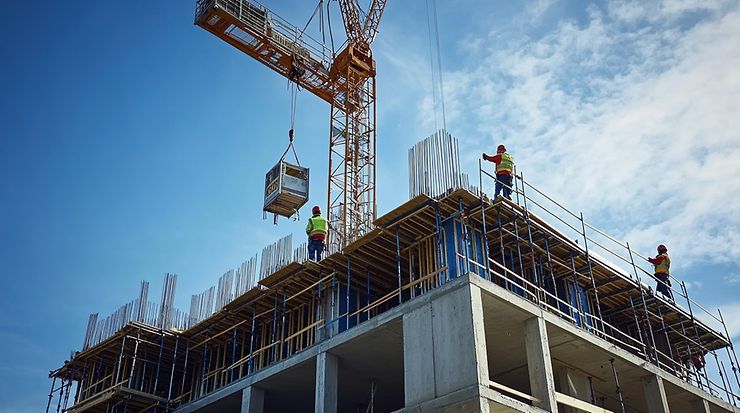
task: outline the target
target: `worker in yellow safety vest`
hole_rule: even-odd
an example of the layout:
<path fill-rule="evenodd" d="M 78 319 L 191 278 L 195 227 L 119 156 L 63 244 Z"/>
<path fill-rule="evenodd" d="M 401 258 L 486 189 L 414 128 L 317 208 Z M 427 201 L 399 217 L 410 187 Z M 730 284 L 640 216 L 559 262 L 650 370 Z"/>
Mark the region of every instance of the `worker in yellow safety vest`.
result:
<path fill-rule="evenodd" d="M 511 201 L 512 179 L 514 164 L 513 157 L 507 153 L 504 145 L 498 145 L 497 150 L 497 154 L 494 156 L 489 156 L 483 153 L 483 159 L 495 163 L 496 167 L 496 176 L 495 193 L 494 198 L 498 197 L 499 193 L 503 192 L 503 196 Z"/>
<path fill-rule="evenodd" d="M 672 301 L 673 299 L 671 288 L 671 283 L 669 279 L 670 265 L 670 259 L 667 253 L 667 249 L 665 245 L 662 244 L 657 247 L 658 255 L 654 258 L 648 258 L 649 262 L 655 266 L 655 277 L 658 282 L 656 288 L 657 291 Z"/>
<path fill-rule="evenodd" d="M 327 232 L 327 220 L 321 214 L 321 210 L 319 206 L 314 206 L 312 209 L 312 216 L 308 221 L 306 228 L 306 233 L 308 236 L 308 252 L 310 260 L 321 261 L 324 248 L 324 244 Z"/>

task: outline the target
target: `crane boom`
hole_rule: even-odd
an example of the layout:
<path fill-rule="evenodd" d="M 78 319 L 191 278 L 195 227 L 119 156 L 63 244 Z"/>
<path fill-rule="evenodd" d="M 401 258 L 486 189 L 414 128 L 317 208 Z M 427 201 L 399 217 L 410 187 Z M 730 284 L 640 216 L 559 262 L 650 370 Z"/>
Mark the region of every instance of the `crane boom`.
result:
<path fill-rule="evenodd" d="M 386 5 L 387 0 L 373 0 L 373 2 L 366 18 L 365 23 L 363 27 L 364 36 L 368 45 L 372 44 L 377 33 L 379 23 Z"/>
<path fill-rule="evenodd" d="M 346 47 L 334 56 L 323 44 L 313 39 L 254 0 L 197 0 L 195 23 L 285 77 L 295 81 L 308 90 L 331 105 L 329 150 L 328 209 L 329 232 L 328 237 L 328 253 L 335 252 L 370 231 L 377 212 L 375 184 L 376 174 L 375 62 L 371 56 L 370 44 L 374 38 L 387 0 L 373 0 L 369 14 L 362 23 L 356 0 L 339 0 L 348 40 Z"/>

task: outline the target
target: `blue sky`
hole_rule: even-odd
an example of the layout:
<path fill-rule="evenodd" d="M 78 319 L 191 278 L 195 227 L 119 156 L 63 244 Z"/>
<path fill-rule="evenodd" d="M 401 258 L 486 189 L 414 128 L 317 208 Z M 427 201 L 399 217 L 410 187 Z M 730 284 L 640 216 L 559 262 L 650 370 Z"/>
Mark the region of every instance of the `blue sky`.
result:
<path fill-rule="evenodd" d="M 0 49 L 0 258 L 3 289 L 0 311 L 0 412 L 35 412 L 44 406 L 50 383 L 45 375 L 81 346 L 88 314 L 99 311 L 102 317 L 136 296 L 141 279 L 149 280 L 157 297 L 164 272 L 179 273 L 177 306 L 187 310 L 189 297 L 216 283 L 218 277 L 281 236 L 300 233 L 304 223 L 262 221 L 262 178 L 286 148 L 289 125 L 289 96 L 285 80 L 191 23 L 194 5 L 187 1 L 43 2 L 5 4 Z M 668 244 L 677 275 L 688 282 L 692 296 L 711 310 L 721 306 L 735 337 L 740 331 L 740 73 L 740 5 L 730 0 L 594 1 L 462 1 L 438 3 L 448 129 L 461 140 L 463 164 L 472 175 L 480 153 L 505 143 L 531 182 L 647 256 L 658 242 Z M 406 149 L 442 125 L 433 100 L 425 1 L 389 1 L 374 48 L 378 67 L 378 200 L 381 214 L 407 199 Z M 312 203 L 324 205 L 329 109 L 325 103 L 303 91 L 298 98 L 296 141 L 299 157 L 312 171 Z M 267 6 L 300 26 L 308 19 L 314 3 L 290 1 Z"/>

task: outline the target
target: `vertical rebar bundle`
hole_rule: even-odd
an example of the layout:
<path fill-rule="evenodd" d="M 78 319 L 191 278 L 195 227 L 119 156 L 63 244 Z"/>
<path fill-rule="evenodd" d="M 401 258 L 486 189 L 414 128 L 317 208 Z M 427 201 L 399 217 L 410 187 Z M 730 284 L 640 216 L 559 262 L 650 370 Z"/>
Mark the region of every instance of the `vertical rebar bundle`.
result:
<path fill-rule="evenodd" d="M 441 197 L 451 190 L 469 187 L 469 180 L 466 174 L 461 173 L 458 140 L 445 130 L 439 130 L 432 135 L 422 140 L 409 149 L 409 194 L 410 198 L 423 194 L 433 197 Z"/>
<path fill-rule="evenodd" d="M 159 316 L 157 326 L 164 329 L 168 329 L 171 328 L 173 306 L 174 302 L 176 286 L 177 274 L 166 273 L 163 285 Z"/>
<path fill-rule="evenodd" d="M 280 239 L 276 242 L 265 247 L 262 252 L 260 270 L 260 280 L 272 274 L 290 263 L 293 255 L 292 244 L 292 235 L 289 235 Z"/>
<path fill-rule="evenodd" d="M 235 271 L 232 269 L 227 272 L 219 278 L 218 283 L 217 295 L 216 302 L 216 312 L 222 308 L 227 304 L 233 300 L 234 296 L 233 297 L 232 292 L 234 281 L 234 275 Z"/>
<path fill-rule="evenodd" d="M 257 281 L 256 277 L 257 271 L 257 257 L 256 255 L 247 261 L 244 261 L 236 271 L 236 275 L 235 298 L 245 293 L 253 288 L 257 285 Z"/>

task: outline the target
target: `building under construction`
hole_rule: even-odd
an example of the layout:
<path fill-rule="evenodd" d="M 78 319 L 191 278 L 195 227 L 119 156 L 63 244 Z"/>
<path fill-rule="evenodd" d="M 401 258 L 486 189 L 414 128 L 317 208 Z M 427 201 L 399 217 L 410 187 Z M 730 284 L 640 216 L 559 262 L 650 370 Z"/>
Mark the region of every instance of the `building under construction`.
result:
<path fill-rule="evenodd" d="M 142 284 L 140 296 L 103 321 L 92 315 L 83 348 L 50 375 L 53 384 L 46 411 L 69 412 L 407 412 L 430 411 L 469 412 L 539 411 L 636 412 L 738 412 L 738 362 L 721 314 L 712 314 L 690 299 L 684 283 L 674 280 L 674 302 L 654 293 L 652 274 L 643 269 L 644 257 L 564 208 L 516 174 L 512 200 L 490 198 L 477 188 L 490 188 L 494 179 L 482 166 L 474 188 L 460 172 L 456 140 L 441 132 L 417 144 L 409 153 L 411 199 L 377 219 L 371 232 L 318 262 L 305 260 L 304 245 L 293 250 L 289 236 L 263 250 L 259 270 L 256 256 L 219 279 L 219 285 L 192 297 L 189 314 L 174 308 L 175 276 L 166 275 L 160 304 L 148 302 L 148 284 Z"/>

